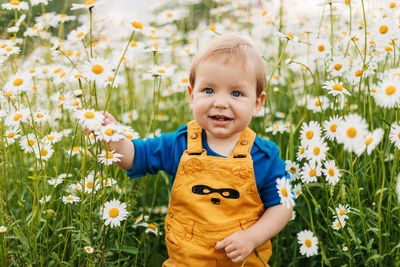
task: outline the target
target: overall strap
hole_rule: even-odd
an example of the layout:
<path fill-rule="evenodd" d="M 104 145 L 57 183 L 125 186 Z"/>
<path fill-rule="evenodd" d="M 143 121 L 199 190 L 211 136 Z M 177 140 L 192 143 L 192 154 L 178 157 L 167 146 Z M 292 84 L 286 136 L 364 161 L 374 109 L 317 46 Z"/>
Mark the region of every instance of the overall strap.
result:
<path fill-rule="evenodd" d="M 195 122 L 197 121 L 190 121 L 187 125 L 187 152 L 190 154 L 201 154 L 203 149 L 202 146 L 202 128 Z"/>
<path fill-rule="evenodd" d="M 240 138 L 232 154 L 233 158 L 241 158 L 246 157 L 246 155 L 250 153 L 252 146 L 256 136 L 256 133 L 249 128 L 245 128 L 241 133 Z"/>

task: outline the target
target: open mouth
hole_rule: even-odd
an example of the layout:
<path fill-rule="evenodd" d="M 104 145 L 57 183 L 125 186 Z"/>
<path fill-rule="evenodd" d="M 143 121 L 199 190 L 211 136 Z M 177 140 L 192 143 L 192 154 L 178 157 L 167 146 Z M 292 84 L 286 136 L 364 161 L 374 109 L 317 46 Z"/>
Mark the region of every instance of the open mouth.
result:
<path fill-rule="evenodd" d="M 215 115 L 217 116 L 210 116 L 211 119 L 221 121 L 226 121 L 231 120 L 230 118 L 223 116 Z"/>

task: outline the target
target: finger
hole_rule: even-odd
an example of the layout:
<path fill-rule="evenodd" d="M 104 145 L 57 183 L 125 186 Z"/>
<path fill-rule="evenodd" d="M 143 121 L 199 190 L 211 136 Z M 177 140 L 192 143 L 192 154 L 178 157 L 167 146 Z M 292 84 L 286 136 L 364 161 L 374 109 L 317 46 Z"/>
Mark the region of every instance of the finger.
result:
<path fill-rule="evenodd" d="M 241 262 L 243 261 L 243 257 L 240 255 L 234 258 L 231 258 L 231 261 L 236 263 Z"/>
<path fill-rule="evenodd" d="M 226 241 L 226 239 L 223 240 L 218 242 L 217 242 L 215 247 L 218 251 L 218 249 L 223 249 L 228 245 L 230 244 Z"/>
<path fill-rule="evenodd" d="M 230 253 L 236 250 L 236 248 L 231 242 L 229 245 L 225 246 L 225 249 L 226 253 Z"/>

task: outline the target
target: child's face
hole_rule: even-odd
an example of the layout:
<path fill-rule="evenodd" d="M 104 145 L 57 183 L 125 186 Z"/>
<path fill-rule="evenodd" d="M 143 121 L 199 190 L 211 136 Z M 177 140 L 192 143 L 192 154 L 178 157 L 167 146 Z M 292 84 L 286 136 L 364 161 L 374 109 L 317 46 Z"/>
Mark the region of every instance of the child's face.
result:
<path fill-rule="evenodd" d="M 245 64 L 243 60 L 229 58 L 229 55 L 220 55 L 205 60 L 199 64 L 197 71 L 195 84 L 194 88 L 189 88 L 190 104 L 196 121 L 202 128 L 206 130 L 208 138 L 213 137 L 217 139 L 222 138 L 234 138 L 239 136 L 240 132 L 248 126 L 252 117 L 256 115 L 264 102 L 265 96 L 264 91 L 258 98 L 256 95 L 256 77 L 254 73 L 253 68 L 249 63 Z"/>

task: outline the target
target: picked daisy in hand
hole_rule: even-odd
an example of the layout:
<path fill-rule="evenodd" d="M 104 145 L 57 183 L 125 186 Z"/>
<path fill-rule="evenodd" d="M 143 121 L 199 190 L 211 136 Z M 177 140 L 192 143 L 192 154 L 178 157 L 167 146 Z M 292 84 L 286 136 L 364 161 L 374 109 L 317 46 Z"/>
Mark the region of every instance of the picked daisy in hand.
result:
<path fill-rule="evenodd" d="M 303 230 L 297 234 L 298 242 L 301 245 L 300 249 L 300 253 L 305 256 L 308 257 L 315 255 L 317 255 L 318 251 L 318 240 L 310 230 Z"/>
<path fill-rule="evenodd" d="M 110 165 L 115 162 L 119 162 L 122 155 L 118 153 L 115 153 L 115 151 L 103 151 L 99 156 L 98 161 L 106 165 Z"/>
<path fill-rule="evenodd" d="M 114 199 L 105 203 L 103 208 L 102 209 L 102 219 L 105 220 L 105 226 L 109 225 L 112 227 L 116 226 L 120 226 L 121 221 L 125 220 L 128 214 L 128 212 L 126 208 L 126 203 L 122 203 L 118 200 Z"/>
<path fill-rule="evenodd" d="M 116 124 L 109 124 L 105 126 L 101 126 L 101 128 L 100 129 L 95 131 L 95 134 L 100 141 L 111 142 L 116 142 L 125 139 L 125 137 L 123 133 L 122 132 L 122 128 L 120 125 Z"/>
<path fill-rule="evenodd" d="M 328 94 L 330 94 L 334 96 L 341 95 L 339 96 L 350 95 L 350 92 L 344 88 L 342 82 L 338 82 L 335 78 L 335 80 L 332 80 L 324 82 L 323 88 L 328 90 Z"/>

